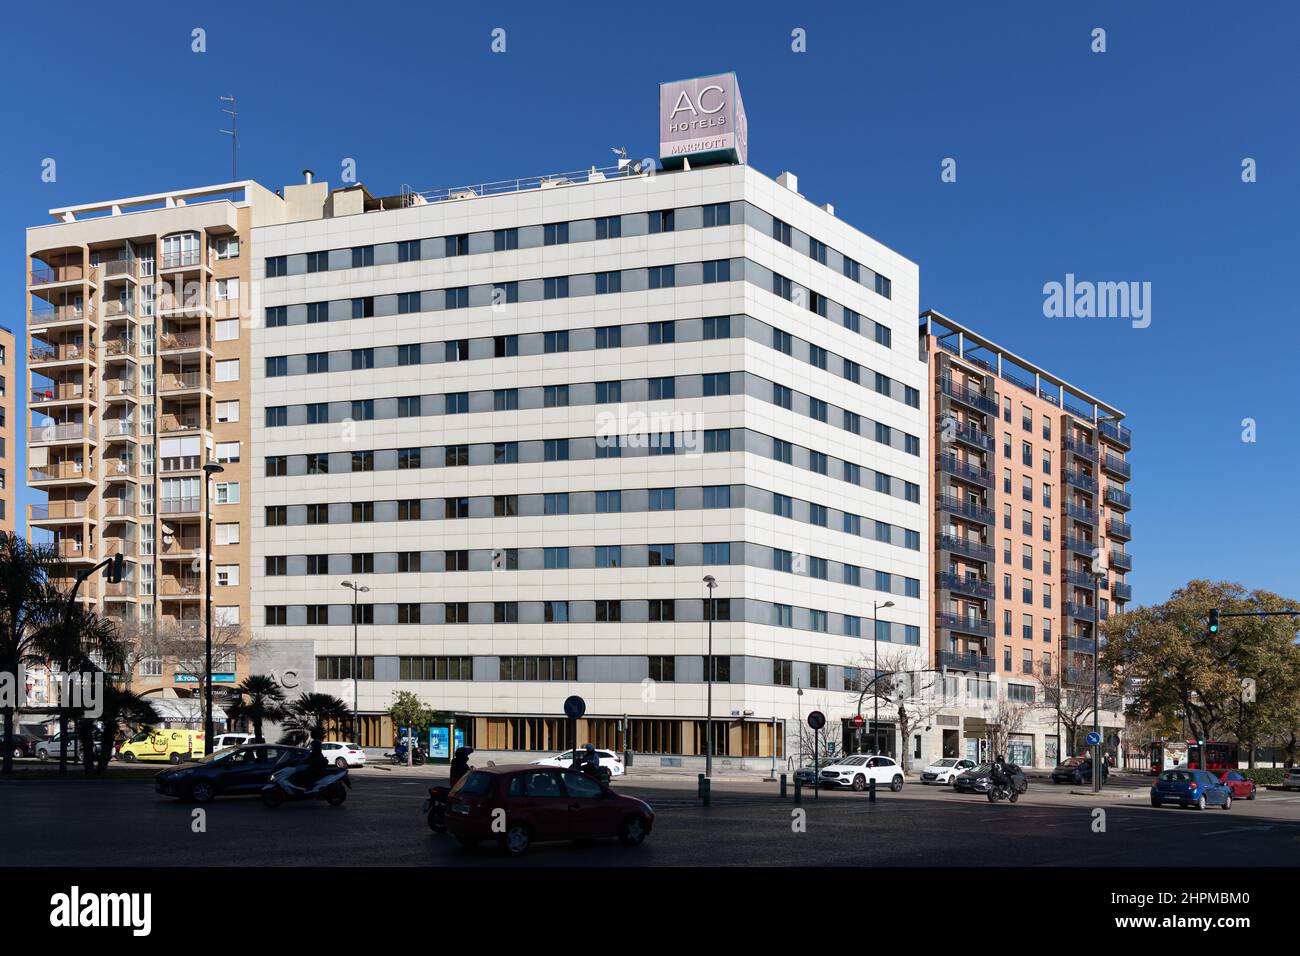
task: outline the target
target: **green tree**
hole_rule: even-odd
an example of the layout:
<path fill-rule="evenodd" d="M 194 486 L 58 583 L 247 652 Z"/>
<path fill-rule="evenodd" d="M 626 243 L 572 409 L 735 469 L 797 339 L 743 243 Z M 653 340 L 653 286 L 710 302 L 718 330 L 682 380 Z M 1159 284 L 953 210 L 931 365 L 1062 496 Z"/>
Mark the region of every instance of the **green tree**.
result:
<path fill-rule="evenodd" d="M 263 721 L 280 722 L 286 718 L 285 693 L 274 677 L 267 675 L 249 675 L 236 688 L 237 700 L 226 710 L 232 719 L 251 722 L 255 737 L 263 737 Z"/>
<path fill-rule="evenodd" d="M 81 731 L 83 762 L 88 773 L 103 774 L 112 756 L 112 745 L 120 731 L 132 731 L 152 727 L 162 721 L 149 699 L 134 693 L 129 686 L 118 687 L 115 682 L 107 681 L 105 687 L 102 714 L 100 720 L 104 745 L 92 761 L 93 746 L 87 746 L 88 741 L 93 741 L 93 721 L 81 720 L 82 727 Z M 89 737 L 86 728 L 87 723 L 91 725 Z"/>
<path fill-rule="evenodd" d="M 1248 758 L 1253 764 L 1253 749 L 1285 720 L 1300 689 L 1300 648 L 1296 648 L 1296 617 L 1225 617 L 1217 634 L 1208 633 L 1208 612 L 1216 607 L 1222 613 L 1281 611 L 1298 605 L 1267 590 L 1249 591 L 1237 583 L 1194 580 L 1174 592 L 1166 602 L 1111 617 L 1101 628 L 1108 641 L 1101 654 L 1104 666 L 1123 678 L 1131 694 L 1130 715 L 1144 721 L 1182 719 L 1196 739 L 1212 739 L 1229 733 L 1248 748 Z M 1246 677 L 1256 681 L 1256 702 L 1242 703 L 1242 682 Z"/>
<path fill-rule="evenodd" d="M 342 700 L 331 695 L 320 693 L 304 693 L 296 700 L 288 704 L 282 725 L 284 729 L 283 742 L 298 745 L 304 745 L 314 738 L 323 738 L 328 731 L 348 726 L 351 718 L 351 710 Z"/>
<path fill-rule="evenodd" d="M 20 665 L 28 661 L 31 643 L 38 631 L 45 627 L 62 613 L 64 601 L 50 580 L 66 576 L 66 570 L 52 545 L 32 545 L 14 534 L 0 531 L 0 673 L 12 674 L 16 681 Z M 11 739 L 16 729 L 16 708 L 6 701 L 3 710 L 3 736 L 6 741 Z M 0 773 L 12 773 L 12 747 L 4 746 Z"/>
<path fill-rule="evenodd" d="M 418 739 L 433 722 L 433 711 L 424 705 L 414 693 L 407 691 L 396 691 L 390 710 L 390 714 L 397 728 L 409 728 Z"/>

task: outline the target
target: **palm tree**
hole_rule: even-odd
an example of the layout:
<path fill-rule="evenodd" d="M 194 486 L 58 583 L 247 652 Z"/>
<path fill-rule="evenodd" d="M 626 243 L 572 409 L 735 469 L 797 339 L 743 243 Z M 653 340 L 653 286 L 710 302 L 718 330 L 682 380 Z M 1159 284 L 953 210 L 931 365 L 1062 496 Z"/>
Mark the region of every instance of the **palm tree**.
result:
<path fill-rule="evenodd" d="M 32 642 L 37 632 L 59 618 L 64 604 L 62 597 L 51 583 L 51 579 L 66 576 L 66 570 L 53 545 L 33 545 L 14 534 L 0 531 L 0 672 L 11 674 L 17 679 L 20 666 L 28 661 Z M 3 709 L 3 737 L 11 740 L 15 730 L 15 703 L 7 702 Z M 12 773 L 12 747 L 4 746 L 2 773 Z"/>
<path fill-rule="evenodd" d="M 254 737 L 263 738 L 263 721 L 282 722 L 287 714 L 284 691 L 275 678 L 268 675 L 249 675 L 236 688 L 237 700 L 226 710 L 232 719 L 252 722 Z"/>
<path fill-rule="evenodd" d="M 335 728 L 347 724 L 351 717 L 351 711 L 347 704 L 337 697 L 320 693 L 305 693 L 288 705 L 283 722 L 284 733 L 282 741 L 287 743 L 301 745 L 314 738 L 321 738 L 328 728 Z"/>
<path fill-rule="evenodd" d="M 79 605 L 66 609 L 62 615 L 35 631 L 28 650 L 28 661 L 42 661 L 57 664 L 60 674 L 86 674 L 117 669 L 127 655 L 115 622 Z M 67 727 L 71 708 L 61 699 L 59 711 L 60 751 L 60 775 L 67 771 Z"/>
<path fill-rule="evenodd" d="M 162 721 L 149 699 L 133 692 L 127 687 L 119 687 L 111 682 L 106 682 L 101 717 L 103 746 L 92 762 L 89 757 L 82 756 L 88 773 L 103 774 L 112 756 L 112 745 L 119 730 L 132 730 L 142 727 L 150 727 Z M 83 755 L 93 752 L 93 743 L 87 747 L 87 734 L 82 731 Z M 81 722 L 92 725 L 91 741 L 93 741 L 93 721 Z"/>

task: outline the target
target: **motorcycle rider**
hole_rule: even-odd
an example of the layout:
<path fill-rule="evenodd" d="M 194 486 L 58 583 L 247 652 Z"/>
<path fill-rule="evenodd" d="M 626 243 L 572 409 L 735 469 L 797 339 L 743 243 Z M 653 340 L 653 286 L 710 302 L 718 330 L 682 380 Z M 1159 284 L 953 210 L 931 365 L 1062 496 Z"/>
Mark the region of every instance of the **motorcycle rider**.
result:
<path fill-rule="evenodd" d="M 473 751 L 473 747 L 463 746 L 456 749 L 450 768 L 450 787 L 454 787 L 461 777 L 465 775 L 470 769 L 468 761 Z"/>
<path fill-rule="evenodd" d="M 992 785 L 996 787 L 1009 789 L 1014 785 L 1003 755 L 998 754 L 995 759 L 990 771 L 990 781 Z"/>
<path fill-rule="evenodd" d="M 318 729 L 312 732 L 310 752 L 302 771 L 298 774 L 295 783 L 304 789 L 309 789 L 329 771 L 329 763 L 323 752 L 321 740 L 323 732 Z"/>

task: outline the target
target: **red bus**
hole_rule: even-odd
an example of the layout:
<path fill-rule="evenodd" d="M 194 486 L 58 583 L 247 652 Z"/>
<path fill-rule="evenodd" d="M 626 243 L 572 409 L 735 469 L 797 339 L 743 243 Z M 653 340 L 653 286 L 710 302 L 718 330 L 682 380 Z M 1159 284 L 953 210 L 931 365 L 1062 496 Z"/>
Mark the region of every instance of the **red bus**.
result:
<path fill-rule="evenodd" d="M 1228 741 L 1208 741 L 1204 743 L 1205 763 L 1203 767 L 1201 755 L 1202 745 L 1200 741 L 1188 741 L 1187 767 L 1191 769 L 1203 769 L 1211 771 L 1235 770 L 1239 768 L 1238 746 L 1236 742 Z"/>

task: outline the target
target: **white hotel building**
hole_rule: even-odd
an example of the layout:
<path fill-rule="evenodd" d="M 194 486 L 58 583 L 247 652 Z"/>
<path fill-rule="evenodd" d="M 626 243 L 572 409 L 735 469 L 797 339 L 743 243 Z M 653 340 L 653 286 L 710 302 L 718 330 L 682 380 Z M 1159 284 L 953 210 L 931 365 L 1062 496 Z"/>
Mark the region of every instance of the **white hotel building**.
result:
<path fill-rule="evenodd" d="M 251 337 L 251 670 L 293 674 L 294 692 L 315 689 L 352 702 L 354 635 L 363 744 L 389 745 L 393 692 L 407 689 L 453 720 L 479 751 L 555 751 L 567 746 L 562 702 L 574 693 L 587 701 L 578 741 L 635 751 L 638 761 L 703 762 L 706 711 L 707 575 L 716 577 L 714 717 L 717 755 L 762 766 L 797 749 L 797 720 L 820 708 L 835 735 L 858 707 L 852 688 L 878 648 L 883 662 L 928 659 L 931 453 L 927 369 L 915 342 L 919 267 L 798 194 L 793 175 L 773 180 L 740 163 L 641 174 L 628 169 L 433 194 L 376 198 L 359 185 L 336 190 L 310 180 L 283 193 L 298 219 L 253 229 L 251 273 L 260 294 Z M 885 748 L 901 748 L 882 703 Z"/>

